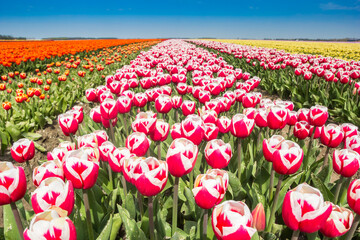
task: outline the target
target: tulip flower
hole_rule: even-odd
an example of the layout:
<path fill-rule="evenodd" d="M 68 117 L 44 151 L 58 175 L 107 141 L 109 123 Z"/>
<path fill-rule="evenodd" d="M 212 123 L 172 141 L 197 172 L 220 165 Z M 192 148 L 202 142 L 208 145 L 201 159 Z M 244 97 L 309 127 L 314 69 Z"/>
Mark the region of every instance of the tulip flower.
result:
<path fill-rule="evenodd" d="M 124 158 L 128 158 L 132 156 L 129 149 L 125 148 L 117 148 L 113 151 L 108 153 L 108 161 L 111 168 L 114 172 L 118 172 L 118 173 L 122 172 L 122 159 Z"/>
<path fill-rule="evenodd" d="M 181 123 L 176 123 L 172 125 L 170 131 L 171 136 L 173 140 L 178 139 L 176 138 L 181 138 L 182 136 L 181 127 Z"/>
<path fill-rule="evenodd" d="M 358 135 L 358 127 L 350 123 L 344 123 L 339 127 L 341 127 L 343 132 L 344 132 L 344 140 L 346 143 L 346 139 L 355 135 Z"/>
<path fill-rule="evenodd" d="M 155 104 L 155 109 L 160 113 L 166 114 L 167 113 L 172 109 L 172 106 L 171 97 L 167 95 L 161 94 L 157 99 L 156 97 Z"/>
<path fill-rule="evenodd" d="M 195 115 L 189 115 L 183 120 L 181 124 L 182 136 L 192 141 L 194 144 L 199 145 L 203 139 L 205 132 L 205 126 L 202 120 L 199 116 Z"/>
<path fill-rule="evenodd" d="M 1 178 L 0 185 L 0 206 L 11 203 L 13 203 L 19 200 L 24 197 L 27 187 L 25 174 L 23 168 L 14 166 L 11 162 L 0 162 L 0 180 Z"/>
<path fill-rule="evenodd" d="M 11 155 L 12 157 L 15 161 L 20 163 L 31 160 L 34 156 L 35 152 L 35 149 L 34 142 L 28 139 L 24 138 L 23 138 L 19 140 L 15 142 L 14 142 L 11 148 Z"/>
<path fill-rule="evenodd" d="M 295 231 L 299 231 L 307 233 L 312 233 L 317 231 L 323 226 L 330 215 L 332 211 L 332 205 L 328 202 L 324 202 L 323 196 L 319 190 L 310 186 L 305 183 L 299 185 L 295 188 L 287 192 L 282 207 L 282 216 L 285 223 L 289 228 Z"/>
<path fill-rule="evenodd" d="M 217 138 L 219 130 L 217 126 L 215 124 L 211 123 L 205 123 L 204 126 L 205 124 L 204 139 L 205 141 L 209 141 Z"/>
<path fill-rule="evenodd" d="M 99 169 L 99 165 L 97 161 L 95 161 L 99 159 L 94 159 L 94 157 L 90 156 L 88 152 L 87 153 L 84 147 L 83 149 L 75 150 L 68 153 L 65 157 L 65 162 L 63 167 L 64 169 L 65 176 L 68 180 L 72 181 L 74 188 L 81 189 L 87 189 L 92 187 L 96 182 L 98 174 Z"/>
<path fill-rule="evenodd" d="M 309 123 L 305 121 L 299 121 L 295 123 L 294 130 L 293 132 L 295 137 L 301 140 L 306 139 L 310 134 L 310 129 L 311 127 Z"/>
<path fill-rule="evenodd" d="M 40 185 L 42 181 L 46 180 L 45 179 L 54 177 L 59 178 L 63 181 L 65 179 L 64 172 L 62 167 L 62 163 L 57 159 L 56 159 L 49 161 L 45 162 L 39 166 L 35 167 L 33 171 L 33 175 L 32 176 L 33 182 L 36 187 Z"/>
<path fill-rule="evenodd" d="M 268 126 L 267 121 L 267 114 L 268 114 L 267 110 L 263 108 L 258 108 L 260 109 L 257 109 L 254 120 L 255 120 L 255 124 L 259 127 L 261 128 L 266 127 Z"/>
<path fill-rule="evenodd" d="M 346 139 L 345 146 L 346 149 L 350 149 L 356 151 L 359 155 L 360 153 L 360 135 L 356 135 L 349 137 Z"/>
<path fill-rule="evenodd" d="M 341 129 L 341 127 L 334 124 L 329 124 L 323 128 L 320 137 L 321 143 L 331 148 L 335 148 L 339 146 L 343 139 L 344 135 L 344 134 Z"/>
<path fill-rule="evenodd" d="M 50 239 L 57 239 L 76 240 L 77 236 L 75 227 L 73 223 L 67 216 L 66 212 L 60 209 L 54 208 L 55 209 L 50 209 L 43 212 L 37 214 L 32 220 L 29 227 L 24 232 L 24 239 L 27 240 Z"/>
<path fill-rule="evenodd" d="M 328 111 L 327 107 L 316 105 L 312 107 L 311 106 L 309 113 L 309 124 L 313 125 L 314 126 L 323 126 L 326 122 L 328 118 Z"/>
<path fill-rule="evenodd" d="M 246 93 L 242 98 L 242 103 L 245 108 L 254 107 L 256 106 L 259 101 L 259 100 L 256 94 L 252 93 Z"/>
<path fill-rule="evenodd" d="M 171 98 L 171 101 L 173 108 L 177 109 L 181 107 L 182 103 L 182 99 L 181 96 L 176 96 L 178 95 L 174 96 Z"/>
<path fill-rule="evenodd" d="M 351 240 L 359 224 L 360 220 L 360 179 L 354 179 L 350 184 L 347 191 L 347 201 L 349 206 L 356 214 L 354 219 L 353 224 L 346 237 L 346 240 Z"/>
<path fill-rule="evenodd" d="M 98 148 L 98 144 L 96 135 L 92 133 L 88 134 L 82 136 L 79 136 L 77 139 L 78 146 L 79 150 L 81 148 L 87 147 L 94 148 Z"/>
<path fill-rule="evenodd" d="M 148 112 L 141 112 L 136 115 L 135 121 L 133 121 L 132 126 L 133 131 L 136 132 L 141 132 L 147 135 L 154 131 L 154 130 L 156 126 L 156 121 L 157 121 L 156 117 L 154 117 Z"/>
<path fill-rule="evenodd" d="M 131 108 L 132 101 L 131 100 L 128 96 L 121 96 L 117 99 L 116 104 L 118 113 L 123 114 L 130 112 Z"/>
<path fill-rule="evenodd" d="M 252 227 L 253 222 L 253 218 L 251 214 L 250 210 L 247 205 L 243 202 L 238 202 L 230 200 L 231 201 L 226 201 L 219 205 L 215 206 L 212 214 L 212 227 L 216 237 L 220 240 L 231 239 L 237 239 L 250 240 L 255 233 L 256 233 L 256 229 Z"/>
<path fill-rule="evenodd" d="M 137 189 L 142 195 L 147 196 L 154 196 L 161 192 L 164 188 L 166 184 L 168 177 L 168 167 L 166 162 L 157 159 L 153 157 L 149 157 L 141 161 L 137 162 L 132 173 L 135 185 Z"/>
<path fill-rule="evenodd" d="M 225 179 L 223 181 L 223 177 L 211 174 L 202 174 L 198 175 L 195 181 L 194 187 L 192 190 L 197 205 L 204 209 L 209 209 L 213 207 L 217 204 L 221 202 L 224 196 L 227 189 L 227 185 L 225 182 L 228 178 L 226 171 L 223 171 L 225 175 Z"/>
<path fill-rule="evenodd" d="M 348 149 L 343 149 L 341 150 L 335 150 L 333 153 L 333 165 L 334 171 L 344 177 L 352 177 L 358 170 L 360 166 L 360 155 L 356 152 L 352 150 Z"/>
<path fill-rule="evenodd" d="M 61 148 L 65 148 L 68 150 L 66 151 L 71 151 L 76 149 L 76 144 L 72 142 L 68 141 L 64 141 L 60 143 L 59 143 L 58 147 Z"/>
<path fill-rule="evenodd" d="M 244 138 L 248 137 L 251 133 L 254 127 L 255 122 L 253 119 L 249 119 L 243 114 L 237 114 L 233 116 L 231 123 L 231 125 L 230 130 L 233 136 L 240 138 Z"/>
<path fill-rule="evenodd" d="M 269 128 L 272 129 L 283 129 L 286 125 L 288 121 L 289 117 L 288 113 L 289 111 L 288 109 L 278 106 L 272 106 L 267 116 L 267 123 Z"/>
<path fill-rule="evenodd" d="M 219 119 L 218 117 L 217 126 L 219 128 L 219 132 L 224 133 L 226 133 L 230 131 L 231 124 L 231 120 L 225 116 L 221 116 Z"/>
<path fill-rule="evenodd" d="M 144 156 L 148 150 L 150 146 L 151 142 L 146 136 L 144 133 L 140 132 L 135 132 L 131 134 L 126 138 L 126 149 L 127 147 L 130 151 L 130 152 L 135 154 L 138 156 Z"/>
<path fill-rule="evenodd" d="M 354 215 L 353 214 L 349 209 L 342 207 L 340 207 L 332 203 L 331 202 L 332 207 L 332 211 L 329 217 L 323 225 L 321 226 L 320 231 L 323 235 L 329 238 L 333 238 L 338 237 L 343 235 L 349 231 L 352 225 L 354 219 Z"/>
<path fill-rule="evenodd" d="M 169 123 L 168 123 L 161 119 L 158 119 L 156 122 L 156 124 L 154 129 L 151 133 L 150 131 L 150 136 L 153 141 L 164 141 L 166 140 L 169 133 Z"/>
<path fill-rule="evenodd" d="M 305 108 L 301 108 L 303 109 L 300 109 L 297 111 L 297 115 L 298 121 L 304 121 L 309 122 L 309 113 L 310 109 Z"/>
<path fill-rule="evenodd" d="M 272 160 L 274 169 L 277 173 L 285 175 L 289 175 L 294 173 L 300 168 L 303 158 L 303 151 L 301 147 L 296 143 L 288 140 L 286 140 L 281 143 L 280 148 L 273 153 L 273 157 Z"/>
<path fill-rule="evenodd" d="M 101 146 L 104 142 L 108 141 L 109 138 L 106 132 L 107 131 L 101 130 L 95 130 L 93 133 L 96 139 L 98 146 Z"/>
<path fill-rule="evenodd" d="M 86 97 L 89 102 L 96 102 L 97 100 L 97 93 L 96 89 L 90 88 L 91 89 L 87 89 L 85 92 Z"/>
<path fill-rule="evenodd" d="M 100 159 L 103 161 L 107 162 L 108 160 L 108 155 L 113 152 L 116 148 L 113 143 L 112 143 L 108 141 L 106 142 L 105 142 L 100 146 L 98 148 L 100 155 Z"/>
<path fill-rule="evenodd" d="M 58 116 L 58 121 L 59 125 L 65 136 L 68 136 L 76 133 L 78 129 L 78 121 L 74 118 L 73 114 L 67 113 L 65 113 Z"/>
<path fill-rule="evenodd" d="M 98 107 L 93 108 L 90 110 L 90 114 L 89 114 L 91 119 L 96 123 L 101 123 L 101 118 L 102 120 L 101 115 L 100 106 L 96 106 Z"/>
<path fill-rule="evenodd" d="M 100 105 L 100 109 L 101 115 L 103 119 L 108 120 L 113 119 L 117 117 L 118 111 L 116 107 L 116 101 L 112 99 L 105 99 Z"/>
<path fill-rule="evenodd" d="M 196 107 L 196 105 L 194 101 L 186 100 L 184 100 L 181 106 L 181 110 L 182 110 L 184 116 L 187 116 L 195 113 Z"/>
<path fill-rule="evenodd" d="M 145 93 L 139 92 L 141 93 L 136 93 L 134 96 L 133 101 L 134 105 L 140 108 L 144 107 L 148 101 L 148 99 Z"/>
<path fill-rule="evenodd" d="M 51 207 L 56 206 L 62 209 L 67 211 L 67 215 L 71 214 L 74 206 L 75 200 L 74 191 L 73 186 L 71 181 L 68 181 L 65 185 L 65 183 L 62 179 L 54 177 L 46 179 L 42 181 L 38 188 L 31 194 L 31 201 L 35 214 L 40 213 L 45 211 Z"/>
<path fill-rule="evenodd" d="M 215 139 L 208 142 L 204 150 L 206 160 L 209 165 L 213 168 L 219 168 L 219 169 L 227 167 L 230 161 L 232 156 L 232 152 L 231 145 L 228 143 L 225 144 L 221 139 Z"/>
<path fill-rule="evenodd" d="M 272 162 L 274 153 L 276 150 L 280 149 L 282 142 L 285 141 L 284 137 L 283 137 L 280 135 L 274 135 L 269 139 L 264 139 L 263 142 L 263 151 L 264 157 L 267 161 Z"/>

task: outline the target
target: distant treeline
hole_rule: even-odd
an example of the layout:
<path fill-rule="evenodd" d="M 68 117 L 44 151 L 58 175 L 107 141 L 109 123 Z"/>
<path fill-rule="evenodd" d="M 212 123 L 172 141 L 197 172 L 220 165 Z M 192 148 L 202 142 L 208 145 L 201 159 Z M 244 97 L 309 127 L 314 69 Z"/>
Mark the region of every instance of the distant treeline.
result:
<path fill-rule="evenodd" d="M 4 35 L 0 34 L 0 40 L 26 40 L 26 38 L 24 37 L 14 37 L 10 35 Z"/>

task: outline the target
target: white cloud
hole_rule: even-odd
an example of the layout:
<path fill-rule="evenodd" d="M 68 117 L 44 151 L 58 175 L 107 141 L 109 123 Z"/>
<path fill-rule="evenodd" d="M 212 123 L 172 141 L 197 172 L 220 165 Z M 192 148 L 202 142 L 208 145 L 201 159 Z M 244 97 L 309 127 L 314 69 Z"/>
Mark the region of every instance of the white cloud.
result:
<path fill-rule="evenodd" d="M 323 10 L 351 10 L 360 11 L 360 5 L 351 6 L 347 6 L 338 4 L 331 2 L 329 2 L 325 4 L 320 4 L 320 8 Z"/>

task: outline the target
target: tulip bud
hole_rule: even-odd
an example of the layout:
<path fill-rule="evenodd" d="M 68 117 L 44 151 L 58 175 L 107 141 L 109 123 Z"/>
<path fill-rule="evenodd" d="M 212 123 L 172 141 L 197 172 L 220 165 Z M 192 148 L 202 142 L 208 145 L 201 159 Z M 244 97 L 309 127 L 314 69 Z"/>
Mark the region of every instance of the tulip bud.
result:
<path fill-rule="evenodd" d="M 31 201 L 35 214 L 43 212 L 53 206 L 55 206 L 67 211 L 67 215 L 71 214 L 74 206 L 75 200 L 74 191 L 73 186 L 71 181 L 68 181 L 65 185 L 65 183 L 61 178 L 51 177 L 53 178 L 48 178 L 42 181 L 38 188 L 31 194 Z"/>
<path fill-rule="evenodd" d="M 10 202 L 15 202 L 19 200 L 24 197 L 26 191 L 27 185 L 26 180 L 25 173 L 23 168 L 14 166 L 11 162 L 0 162 L 0 179 L 1 177 L 0 186 L 0 206 L 12 203 Z"/>
<path fill-rule="evenodd" d="M 227 167 L 231 159 L 232 155 L 232 150 L 230 144 L 228 143 L 225 144 L 221 139 L 215 139 L 208 142 L 204 150 L 207 163 L 213 168 L 219 168 L 219 169 Z"/>
<path fill-rule="evenodd" d="M 144 107 L 147 104 L 148 100 L 148 99 L 145 93 L 139 92 L 134 95 L 133 101 L 134 105 L 140 108 Z"/>
<path fill-rule="evenodd" d="M 219 128 L 219 132 L 224 133 L 226 133 L 230 131 L 231 124 L 231 120 L 227 117 L 225 116 L 221 116 L 219 119 L 218 117 L 217 126 Z"/>
<path fill-rule="evenodd" d="M 212 214 L 212 227 L 216 237 L 219 239 L 235 239 L 250 240 L 255 233 L 256 233 L 256 229 L 252 227 L 253 223 L 253 219 L 250 210 L 247 205 L 243 202 L 238 202 L 230 200 L 231 201 L 226 201 L 219 205 L 215 206 Z"/>
<path fill-rule="evenodd" d="M 82 135 L 84 136 L 79 136 L 77 139 L 78 146 L 79 150 L 81 148 L 87 147 L 94 148 L 98 148 L 98 144 L 97 139 L 95 134 L 91 133 L 90 134 Z"/>
<path fill-rule="evenodd" d="M 101 123 L 101 115 L 100 106 L 96 106 L 98 107 L 95 107 L 90 110 L 90 114 L 89 114 L 91 119 L 96 123 Z"/>
<path fill-rule="evenodd" d="M 191 172 L 195 165 L 198 153 L 198 147 L 191 141 L 187 139 L 183 138 L 178 138 L 173 141 L 170 146 L 167 152 L 166 159 L 169 168 L 169 172 L 176 177 L 180 177 L 187 174 Z"/>
<path fill-rule="evenodd" d="M 116 148 L 113 143 L 112 143 L 108 141 L 106 142 L 105 142 L 100 146 L 98 147 L 100 155 L 100 159 L 103 161 L 107 162 L 108 160 L 108 155 L 113 152 Z"/>
<path fill-rule="evenodd" d="M 310 133 L 310 129 L 311 127 L 309 123 L 305 121 L 299 121 L 298 123 L 297 121 L 294 127 L 294 136 L 299 139 L 302 140 L 308 137 L 309 137 Z"/>
<path fill-rule="evenodd" d="M 309 114 L 310 110 L 306 108 L 301 108 L 303 109 L 299 109 L 297 113 L 298 122 L 299 121 L 304 121 L 309 122 Z"/>
<path fill-rule="evenodd" d="M 116 106 L 116 101 L 112 99 L 105 99 L 100 105 L 100 110 L 102 118 L 106 120 L 113 119 L 117 117 L 118 112 Z"/>
<path fill-rule="evenodd" d="M 67 216 L 66 211 L 62 210 L 58 208 L 53 208 L 37 214 L 32 220 L 29 227 L 25 229 L 24 234 L 24 240 L 52 239 L 76 240 L 77 238 L 76 231 L 75 227 L 73 223 Z"/>
<path fill-rule="evenodd" d="M 299 185 L 295 188 L 287 192 L 284 199 L 282 207 L 282 216 L 285 223 L 289 228 L 295 231 L 299 230 L 306 233 L 312 233 L 318 231 L 321 227 L 326 221 L 330 215 L 332 210 L 332 207 L 330 203 L 324 201 L 323 195 L 321 193 L 318 189 L 312 187 L 305 183 Z"/>
<path fill-rule="evenodd" d="M 258 110 L 257 108 L 257 112 L 256 110 L 254 121 L 255 119 L 255 124 L 259 127 L 264 128 L 262 127 L 266 127 L 268 126 L 267 121 L 267 114 L 268 114 L 267 110 L 263 108 L 259 108 Z"/>
<path fill-rule="evenodd" d="M 76 149 L 76 144 L 72 142 L 68 141 L 64 141 L 58 144 L 60 145 L 57 147 L 61 148 L 65 148 L 68 150 L 66 151 L 71 151 Z"/>
<path fill-rule="evenodd" d="M 358 135 L 358 127 L 350 123 L 344 123 L 339 126 L 341 127 L 343 132 L 344 132 L 344 140 L 346 143 L 346 139 L 355 135 Z"/>
<path fill-rule="evenodd" d="M 127 147 L 130 151 L 130 152 L 135 154 L 138 156 L 144 156 L 148 150 L 150 146 L 151 142 L 146 136 L 144 133 L 140 132 L 135 132 L 131 134 L 126 138 L 126 149 Z"/>
<path fill-rule="evenodd" d="M 21 163 L 32 159 L 34 157 L 35 153 L 35 149 L 34 142 L 28 139 L 24 138 L 23 138 L 13 143 L 13 144 L 11 148 L 11 155 L 13 159 L 17 162 Z"/>
<path fill-rule="evenodd" d="M 96 102 L 97 100 L 97 93 L 96 89 L 90 88 L 91 89 L 87 89 L 85 92 L 86 97 L 88 101 L 92 102 Z"/>
<path fill-rule="evenodd" d="M 289 116 L 288 114 L 289 110 L 285 108 L 277 106 L 272 106 L 274 107 L 270 107 L 270 110 L 267 116 L 267 123 L 269 128 L 272 129 L 282 129 L 286 126 Z"/>
<path fill-rule="evenodd" d="M 258 203 L 254 210 L 252 212 L 253 222 L 252 227 L 256 229 L 260 232 L 265 230 L 266 224 L 265 212 L 264 207 L 262 204 L 263 203 Z"/>

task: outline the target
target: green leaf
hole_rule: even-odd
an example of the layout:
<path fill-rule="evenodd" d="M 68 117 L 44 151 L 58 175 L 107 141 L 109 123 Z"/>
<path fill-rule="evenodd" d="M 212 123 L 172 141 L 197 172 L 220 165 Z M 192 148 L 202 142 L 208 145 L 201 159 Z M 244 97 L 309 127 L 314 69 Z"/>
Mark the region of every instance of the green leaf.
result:
<path fill-rule="evenodd" d="M 4 225 L 4 235 L 5 239 L 21 239 L 16 223 L 10 204 L 6 204 L 8 205 L 3 205 L 3 209 Z"/>
<path fill-rule="evenodd" d="M 22 136 L 30 140 L 35 141 L 39 140 L 42 136 L 42 135 L 37 133 L 25 132 L 26 133 L 22 133 Z"/>
<path fill-rule="evenodd" d="M 36 142 L 34 142 L 34 144 L 35 148 L 41 152 L 43 152 L 43 153 L 48 151 L 42 146 Z"/>
<path fill-rule="evenodd" d="M 125 228 L 126 234 L 127 239 L 131 240 L 142 239 L 147 239 L 145 234 L 144 233 L 139 227 L 136 223 L 134 219 L 131 218 L 128 211 L 120 206 L 121 205 L 117 205 L 119 213 Z"/>
<path fill-rule="evenodd" d="M 285 195 L 288 191 L 292 184 L 296 181 L 300 179 L 300 178 L 304 173 L 305 172 L 301 172 L 299 173 L 298 173 L 288 177 L 285 181 L 283 181 L 281 190 L 280 190 L 278 203 L 276 208 L 276 212 L 282 206 Z"/>
<path fill-rule="evenodd" d="M 21 133 L 17 126 L 10 122 L 6 122 L 6 130 L 10 135 L 13 141 L 17 141 L 20 138 L 21 134 Z"/>
<path fill-rule="evenodd" d="M 118 213 L 114 215 L 113 220 L 113 224 L 111 230 L 110 238 L 108 239 L 112 240 L 115 240 L 117 236 L 121 226 L 122 222 L 120 215 Z"/>
<path fill-rule="evenodd" d="M 113 216 L 111 215 L 109 220 L 108 221 L 106 225 L 103 229 L 99 236 L 98 236 L 97 240 L 108 240 L 110 236 L 113 223 Z"/>
<path fill-rule="evenodd" d="M 128 211 L 131 218 L 135 219 L 136 213 L 136 209 L 134 199 L 132 193 L 129 192 L 126 197 L 125 202 L 125 209 Z"/>
<path fill-rule="evenodd" d="M 318 188 L 323 195 L 324 196 L 324 200 L 329 201 L 333 201 L 334 197 L 334 196 L 328 187 L 325 186 L 323 181 L 314 174 L 313 173 L 311 174 L 312 182 L 313 182 L 315 187 Z"/>

